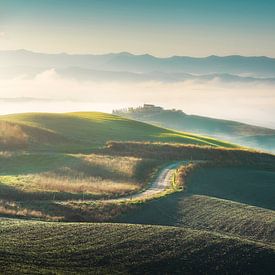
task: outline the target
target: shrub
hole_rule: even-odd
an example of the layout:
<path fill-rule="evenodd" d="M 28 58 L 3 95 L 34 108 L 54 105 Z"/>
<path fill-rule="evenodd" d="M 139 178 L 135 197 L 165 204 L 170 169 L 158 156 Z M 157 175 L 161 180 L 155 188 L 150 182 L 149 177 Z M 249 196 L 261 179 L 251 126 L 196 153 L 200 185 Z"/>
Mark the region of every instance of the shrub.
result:
<path fill-rule="evenodd" d="M 20 126 L 4 121 L 0 121 L 0 148 L 5 149 L 13 149 L 17 148 L 26 147 L 28 142 L 28 137 L 26 133 L 24 132 Z"/>

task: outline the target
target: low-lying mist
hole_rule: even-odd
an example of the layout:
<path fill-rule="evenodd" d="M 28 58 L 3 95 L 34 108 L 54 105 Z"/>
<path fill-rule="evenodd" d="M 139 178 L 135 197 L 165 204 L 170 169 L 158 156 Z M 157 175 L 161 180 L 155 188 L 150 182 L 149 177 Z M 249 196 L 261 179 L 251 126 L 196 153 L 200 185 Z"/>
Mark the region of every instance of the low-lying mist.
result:
<path fill-rule="evenodd" d="M 23 75 L 15 78 L 0 78 L 0 114 L 37 111 L 44 112 L 94 111 L 99 111 L 110 112 L 114 109 L 141 105 L 145 103 L 150 103 L 168 108 L 173 108 L 180 109 L 187 113 L 226 119 L 235 120 L 266 127 L 275 128 L 275 85 L 271 84 L 263 83 L 261 81 L 249 83 L 235 82 L 226 82 L 217 77 L 211 80 L 189 80 L 173 82 L 151 81 L 130 82 L 118 81 L 101 81 L 82 81 L 71 78 L 63 77 L 57 73 L 55 69 L 49 69 L 30 78 Z"/>

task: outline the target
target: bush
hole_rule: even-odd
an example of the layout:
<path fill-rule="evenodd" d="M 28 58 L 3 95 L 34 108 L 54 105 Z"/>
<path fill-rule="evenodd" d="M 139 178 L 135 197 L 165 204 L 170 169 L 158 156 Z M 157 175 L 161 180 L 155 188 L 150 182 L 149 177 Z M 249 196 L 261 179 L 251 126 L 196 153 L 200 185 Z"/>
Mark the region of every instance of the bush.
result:
<path fill-rule="evenodd" d="M 28 141 L 28 137 L 26 133 L 24 132 L 20 126 L 4 121 L 0 121 L 0 148 L 3 149 L 10 149 L 23 148 L 27 146 Z"/>

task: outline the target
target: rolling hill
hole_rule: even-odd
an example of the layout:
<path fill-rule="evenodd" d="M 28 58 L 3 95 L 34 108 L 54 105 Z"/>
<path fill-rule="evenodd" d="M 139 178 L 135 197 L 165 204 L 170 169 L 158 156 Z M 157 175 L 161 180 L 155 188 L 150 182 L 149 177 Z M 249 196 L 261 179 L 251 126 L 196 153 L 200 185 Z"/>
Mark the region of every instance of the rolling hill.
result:
<path fill-rule="evenodd" d="M 143 205 L 139 208 L 129 211 L 116 219 L 117 222 L 125 222 L 137 224 L 149 224 L 177 226 L 182 226 L 195 229 L 205 230 L 266 243 L 275 246 L 275 216 L 273 195 L 275 190 L 275 167 L 273 163 L 273 170 L 261 168 L 257 165 L 253 167 L 241 166 L 234 167 L 229 165 L 225 165 L 218 167 L 204 167 L 198 168 L 191 172 L 186 178 L 183 192 L 179 192 L 166 197 L 151 201 Z"/>
<path fill-rule="evenodd" d="M 51 223 L 24 221 L 0 220 L 0 273 L 37 273 L 41 274 L 56 273 L 76 273 L 81 274 L 94 273 L 98 274 L 115 273 L 121 273 L 142 274 L 146 273 L 163 274 L 179 274 L 186 273 L 196 274 L 200 273 L 217 274 L 224 273 L 245 274 L 272 274 L 275 254 L 274 247 L 261 243 L 204 231 L 182 228 L 159 226 L 120 224 Z"/>
<path fill-rule="evenodd" d="M 11 135 L 5 137 L 8 142 L 12 136 L 19 136 L 34 151 L 28 152 L 19 150 L 0 152 L 0 216 L 14 219 L 0 218 L 0 273 L 37 273 L 41 274 L 56 273 L 129 273 L 134 274 L 155 273 L 178 274 L 187 273 L 196 274 L 200 273 L 217 274 L 223 273 L 246 274 L 272 274 L 274 267 L 275 250 L 274 245 L 274 207 L 272 194 L 274 194 L 274 155 L 237 148 L 218 147 L 220 141 L 165 129 L 111 115 L 99 113 L 72 113 L 68 114 L 24 114 L 1 117 L 5 132 L 9 131 Z M 157 165 L 179 159 L 214 161 L 215 166 L 197 168 L 187 177 L 183 191 L 145 201 L 109 202 L 100 199 L 138 191 L 149 182 L 148 172 Z M 175 140 L 194 144 L 178 144 L 142 142 L 126 142 L 122 140 L 161 140 L 165 132 L 164 141 Z M 80 154 L 79 151 L 90 147 L 96 149 L 94 154 Z M 110 137 L 116 137 L 121 142 L 109 142 L 107 146 L 101 148 Z M 83 223 L 83 221 L 107 221 L 113 223 Z M 60 152 L 64 150 L 69 153 L 72 148 L 78 152 L 74 154 Z M 33 220 L 47 220 L 47 222 Z"/>
<path fill-rule="evenodd" d="M 179 132 L 108 114 L 87 112 L 58 114 L 34 113 L 0 116 L 0 133 L 2 150 L 0 154 L 0 215 L 7 218 L 0 218 L 0 273 L 93 273 L 187 273 L 196 274 L 205 272 L 211 274 L 219 273 L 252 274 L 273 274 L 275 253 L 274 244 L 275 216 L 273 199 L 275 176 L 274 155 L 238 147 L 222 141 L 184 132 Z M 175 190 L 172 194 L 142 201 L 105 201 L 104 199 L 137 192 L 146 186 L 160 165 L 179 160 L 202 163 L 185 178 L 183 189 Z M 83 221 L 107 221 L 113 223 L 83 223 Z M 51 222 L 33 221 L 37 219 Z"/>
<path fill-rule="evenodd" d="M 160 107 L 155 106 L 149 107 L 146 105 L 143 107 L 123 109 L 114 111 L 113 113 L 127 118 L 152 124 L 180 131 L 185 131 L 205 135 L 230 141 L 241 145 L 269 151 L 275 151 L 275 130 L 271 129 L 227 120 L 217 119 L 206 117 L 186 114 L 180 110 L 166 110 Z"/>
<path fill-rule="evenodd" d="M 0 214 L 9 217 L 34 217 L 44 220 L 85 221 L 110 221 L 129 210 L 138 208 L 144 204 L 149 207 L 151 203 L 146 200 L 136 201 L 108 202 L 100 200 L 112 199 L 132 194 L 147 188 L 165 165 L 181 161 L 199 163 L 210 166 L 205 168 L 209 173 L 209 177 L 206 172 L 200 174 L 198 182 L 201 187 L 197 195 L 213 196 L 238 202 L 273 209 L 272 196 L 274 189 L 274 178 L 275 156 L 270 154 L 239 148 L 230 148 L 180 144 L 137 142 L 108 142 L 107 146 L 97 150 L 93 153 L 65 153 L 45 151 L 21 152 L 23 151 L 8 151 L 0 153 Z M 178 199 L 172 199 L 173 206 L 166 207 L 162 199 L 158 202 L 165 207 L 165 211 L 172 211 L 167 215 L 154 215 L 155 210 L 149 215 L 149 219 L 157 219 L 161 225 L 166 225 L 177 211 L 172 207 L 177 207 Z M 135 212 L 130 211 L 129 216 L 124 222 L 133 222 Z M 171 180 L 171 187 L 168 193 L 159 194 L 164 196 L 180 190 L 174 188 Z M 187 176 L 191 180 L 197 175 L 196 171 Z M 151 213 L 147 210 L 141 215 L 144 219 L 144 214 Z M 185 196 L 187 191 L 178 193 Z M 194 185 L 187 183 L 188 189 Z M 140 223 L 148 221 L 136 219 Z M 149 220 L 149 225 L 153 222 Z M 207 181 L 208 177 L 211 181 Z"/>
<path fill-rule="evenodd" d="M 115 143 L 110 145 L 109 150 L 116 152 L 120 155 L 153 158 L 159 158 L 168 160 L 191 159 L 195 163 L 199 160 L 207 160 L 197 166 L 190 172 L 184 175 L 183 182 L 183 191 L 158 199 L 150 201 L 135 209 L 130 210 L 114 220 L 120 222 L 177 226 L 182 226 L 225 234 L 268 243 L 274 243 L 275 217 L 273 196 L 275 189 L 275 156 L 271 154 L 261 153 L 246 150 L 232 149 L 207 148 L 198 146 L 194 146 L 163 144 Z"/>
<path fill-rule="evenodd" d="M 18 138 L 18 144 L 22 143 L 22 147 L 34 149 L 43 149 L 64 152 L 89 151 L 102 146 L 108 141 L 112 140 L 123 141 L 155 141 L 206 145 L 213 146 L 236 147 L 235 145 L 226 142 L 197 135 L 170 130 L 131 120 L 117 116 L 103 113 L 90 112 L 82 113 L 50 114 L 44 113 L 34 113 L 0 116 L 0 122 L 5 129 L 5 131 L 0 132 L 0 145 L 2 139 L 2 147 L 8 147 L 8 141 L 12 141 L 11 148 L 16 142 L 16 138 Z"/>

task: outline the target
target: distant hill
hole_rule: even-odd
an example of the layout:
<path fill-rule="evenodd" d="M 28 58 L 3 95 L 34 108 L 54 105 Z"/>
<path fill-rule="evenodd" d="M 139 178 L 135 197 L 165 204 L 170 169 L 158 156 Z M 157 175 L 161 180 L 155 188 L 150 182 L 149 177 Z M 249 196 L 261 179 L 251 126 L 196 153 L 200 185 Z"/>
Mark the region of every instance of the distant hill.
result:
<path fill-rule="evenodd" d="M 33 150 L 38 149 L 43 149 L 66 152 L 87 151 L 103 146 L 106 142 L 111 140 L 124 141 L 152 141 L 196 144 L 212 146 L 237 147 L 236 146 L 219 140 L 166 129 L 140 122 L 109 114 L 93 112 L 83 112 L 81 113 L 49 114 L 50 113 L 30 113 L 0 116 L 0 147 L 9 148 L 9 142 L 11 142 L 10 147 L 15 148 L 21 147 Z"/>
<path fill-rule="evenodd" d="M 113 113 L 118 115 L 136 120 L 154 124 L 159 126 L 177 130 L 180 131 L 186 131 L 218 138 L 220 138 L 246 146 L 254 147 L 262 150 L 275 151 L 275 130 L 246 124 L 233 121 L 217 119 L 206 117 L 193 115 L 189 115 L 180 110 L 166 110 L 160 107 L 145 104 L 143 107 L 123 109 L 113 111 Z"/>
<path fill-rule="evenodd" d="M 219 73 L 232 74 L 238 75 L 242 74 L 263 77 L 275 77 L 275 59 L 263 56 L 255 57 L 248 57 L 236 55 L 232 56 L 211 56 L 200 58 L 184 56 L 176 56 L 164 58 L 159 58 L 148 54 L 140 55 L 136 55 L 124 52 L 120 53 L 114 53 L 99 55 L 86 54 L 84 55 L 74 55 L 62 53 L 60 54 L 52 54 L 36 53 L 24 50 L 19 50 L 15 51 L 0 51 L 0 58 L 1 62 L 0 67 L 14 67 L 45 68 L 58 68 L 79 67 L 85 69 L 90 69 L 102 71 L 115 71 L 119 72 L 124 71 L 136 73 L 160 72 L 171 73 L 209 74 Z"/>

